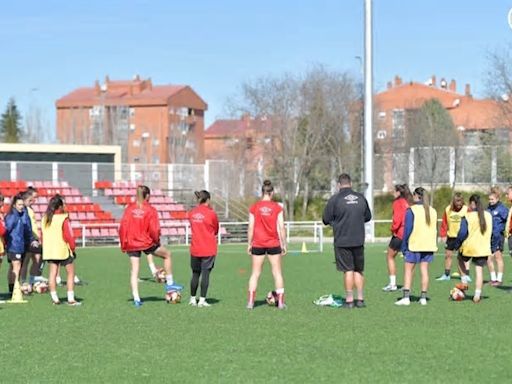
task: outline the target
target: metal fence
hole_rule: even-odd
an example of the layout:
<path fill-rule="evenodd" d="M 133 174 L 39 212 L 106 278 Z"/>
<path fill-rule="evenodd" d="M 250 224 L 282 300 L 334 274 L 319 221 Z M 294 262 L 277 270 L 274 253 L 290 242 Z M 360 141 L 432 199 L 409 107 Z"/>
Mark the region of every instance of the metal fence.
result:
<path fill-rule="evenodd" d="M 389 188 L 390 184 L 405 183 L 412 185 L 428 184 L 432 181 L 436 184 L 467 186 L 506 184 L 512 182 L 512 159 L 508 145 L 492 146 L 486 146 L 443 147 L 425 148 L 411 148 L 407 153 L 379 154 L 375 155 L 375 190 L 383 190 Z"/>
<path fill-rule="evenodd" d="M 319 251 L 323 251 L 324 229 L 323 223 L 318 221 L 303 221 L 291 222 L 285 222 L 286 238 L 287 243 L 302 245 L 301 243 L 316 244 Z M 119 245 L 119 235 L 92 236 L 87 234 L 93 229 L 103 229 L 120 228 L 118 223 L 111 224 L 81 224 L 73 227 L 81 229 L 82 236 L 77 239 L 78 244 L 83 247 L 89 246 L 110 245 Z M 238 244 L 247 244 L 247 234 L 248 222 L 219 222 L 219 231 L 217 236 L 218 244 L 225 244 L 229 243 Z M 183 230 L 177 232 L 182 234 L 167 236 L 162 236 L 163 242 L 169 244 L 180 244 L 189 245 L 191 240 L 191 234 L 190 225 L 187 223 L 178 228 Z"/>

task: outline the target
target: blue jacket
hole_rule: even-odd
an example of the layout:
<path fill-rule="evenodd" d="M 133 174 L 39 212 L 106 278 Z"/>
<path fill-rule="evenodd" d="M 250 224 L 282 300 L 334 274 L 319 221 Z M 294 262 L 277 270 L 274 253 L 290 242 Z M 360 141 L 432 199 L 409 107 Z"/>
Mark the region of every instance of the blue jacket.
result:
<path fill-rule="evenodd" d="M 504 236 L 505 227 L 508 215 L 508 209 L 500 202 L 496 203 L 498 204 L 488 206 L 487 211 L 489 211 L 492 217 L 493 222 L 492 223 L 493 226 L 492 231 L 492 239 L 498 239 Z"/>
<path fill-rule="evenodd" d="M 6 215 L 5 219 L 6 235 L 5 233 L 6 247 L 6 252 L 13 253 L 25 253 L 33 239 L 31 223 L 26 208 L 20 214 L 17 210 L 13 209 L 10 213 Z"/>

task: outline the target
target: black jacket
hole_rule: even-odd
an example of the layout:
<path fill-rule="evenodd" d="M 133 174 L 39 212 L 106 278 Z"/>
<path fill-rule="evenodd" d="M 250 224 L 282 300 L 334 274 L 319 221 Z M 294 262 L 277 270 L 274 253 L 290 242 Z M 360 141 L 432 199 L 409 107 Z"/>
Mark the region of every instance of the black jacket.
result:
<path fill-rule="evenodd" d="M 365 197 L 361 194 L 352 190 L 351 188 L 341 188 L 339 192 L 330 198 L 323 212 L 323 224 L 332 226 L 334 233 L 334 245 L 338 247 L 356 247 L 364 245 L 365 237 L 365 222 L 371 221 L 372 215 Z"/>

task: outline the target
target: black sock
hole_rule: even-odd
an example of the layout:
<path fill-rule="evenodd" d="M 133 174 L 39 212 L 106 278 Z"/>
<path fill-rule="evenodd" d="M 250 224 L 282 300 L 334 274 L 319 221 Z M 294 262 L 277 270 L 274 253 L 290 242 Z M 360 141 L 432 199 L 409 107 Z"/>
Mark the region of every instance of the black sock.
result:
<path fill-rule="evenodd" d="M 403 297 L 405 298 L 409 298 L 410 294 L 410 290 L 408 289 L 403 289 Z"/>
<path fill-rule="evenodd" d="M 197 292 L 197 290 L 199 283 L 200 272 L 193 271 L 193 273 L 191 281 L 191 296 L 195 297 Z"/>
<path fill-rule="evenodd" d="M 14 284 L 8 284 L 9 293 L 12 293 L 14 288 Z"/>
<path fill-rule="evenodd" d="M 426 300 L 427 296 L 427 291 L 421 291 L 421 298 L 425 298 Z"/>
<path fill-rule="evenodd" d="M 450 276 L 450 269 L 445 269 L 444 275 L 445 274 L 446 276 Z"/>

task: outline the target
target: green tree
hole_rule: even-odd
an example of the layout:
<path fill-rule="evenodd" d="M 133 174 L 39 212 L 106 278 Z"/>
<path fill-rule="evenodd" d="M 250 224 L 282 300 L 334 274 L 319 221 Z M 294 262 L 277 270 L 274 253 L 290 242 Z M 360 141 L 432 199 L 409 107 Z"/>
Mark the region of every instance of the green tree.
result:
<path fill-rule="evenodd" d="M 9 143 L 20 143 L 22 135 L 21 122 L 21 115 L 19 111 L 15 102 L 14 98 L 11 98 L 8 103 L 4 113 L 1 115 L 0 122 L 0 134 L 4 142 Z"/>

